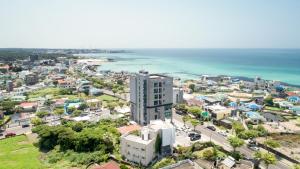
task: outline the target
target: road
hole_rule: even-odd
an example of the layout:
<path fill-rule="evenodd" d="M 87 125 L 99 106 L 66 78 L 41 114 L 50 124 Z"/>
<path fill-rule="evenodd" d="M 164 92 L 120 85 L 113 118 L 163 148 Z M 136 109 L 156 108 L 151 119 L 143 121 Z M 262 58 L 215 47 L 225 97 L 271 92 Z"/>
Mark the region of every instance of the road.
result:
<path fill-rule="evenodd" d="M 202 125 L 198 125 L 195 129 L 201 132 L 201 134 L 205 135 L 211 138 L 211 141 L 217 144 L 222 146 L 225 150 L 230 151 L 232 151 L 233 150 L 228 141 L 226 140 L 228 139 L 215 131 L 210 130 L 206 128 L 206 127 Z M 280 160 L 275 164 L 277 165 L 271 165 L 270 164 L 269 169 L 289 169 L 292 167 L 285 163 L 290 163 L 285 160 Z M 243 146 L 237 149 L 237 150 L 249 158 L 253 158 L 254 151 L 245 146 Z M 173 119 L 175 119 L 182 122 L 182 117 L 179 115 L 175 113 L 173 113 Z M 192 127 L 191 124 L 190 127 Z M 278 159 L 280 159 L 279 156 Z M 189 125 L 188 123 L 187 125 Z"/>
<path fill-rule="evenodd" d="M 4 138 L 7 132 L 8 133 L 15 133 L 17 135 L 25 134 L 27 133 L 31 133 L 31 127 L 32 126 L 23 128 L 20 126 L 15 127 L 8 128 L 3 132 L 3 136 L 0 136 L 0 139 Z"/>

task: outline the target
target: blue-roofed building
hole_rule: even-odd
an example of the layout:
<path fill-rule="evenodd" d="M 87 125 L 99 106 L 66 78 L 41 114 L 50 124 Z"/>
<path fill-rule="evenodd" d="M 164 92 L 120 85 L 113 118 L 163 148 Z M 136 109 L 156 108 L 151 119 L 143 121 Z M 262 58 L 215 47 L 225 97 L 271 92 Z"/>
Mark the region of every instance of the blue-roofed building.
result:
<path fill-rule="evenodd" d="M 256 123 L 256 124 L 261 122 L 266 120 L 265 119 L 265 118 L 258 113 L 259 112 L 249 111 L 251 112 L 247 112 L 245 113 L 246 117 L 250 119 L 252 121 L 250 122 Z"/>
<path fill-rule="evenodd" d="M 230 101 L 229 106 L 233 108 L 237 108 L 238 106 L 236 102 L 231 102 Z"/>
<path fill-rule="evenodd" d="M 283 92 L 285 89 L 286 88 L 282 85 L 277 85 L 275 88 L 276 92 Z"/>
<path fill-rule="evenodd" d="M 252 110 L 252 111 L 256 111 L 261 110 L 262 106 L 259 105 L 255 103 L 250 103 L 246 104 L 246 107 Z"/>
<path fill-rule="evenodd" d="M 300 103 L 300 97 L 296 96 L 290 96 L 289 98 L 288 96 L 288 101 L 294 103 Z"/>
<path fill-rule="evenodd" d="M 295 106 L 291 109 L 293 113 L 294 114 L 298 116 L 300 116 L 300 106 Z"/>

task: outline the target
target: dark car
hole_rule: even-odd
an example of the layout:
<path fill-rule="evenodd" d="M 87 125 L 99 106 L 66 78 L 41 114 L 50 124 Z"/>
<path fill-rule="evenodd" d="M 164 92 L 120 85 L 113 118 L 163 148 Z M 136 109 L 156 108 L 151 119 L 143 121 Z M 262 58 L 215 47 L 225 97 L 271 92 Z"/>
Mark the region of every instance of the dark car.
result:
<path fill-rule="evenodd" d="M 194 135 L 198 133 L 192 132 L 188 134 L 188 137 L 191 137 L 196 136 Z"/>
<path fill-rule="evenodd" d="M 0 133 L 0 136 L 3 136 L 3 133 Z"/>
<path fill-rule="evenodd" d="M 207 126 L 207 128 L 213 131 L 216 131 L 216 128 L 213 126 Z"/>
<path fill-rule="evenodd" d="M 7 133 L 5 136 L 6 138 L 16 136 L 16 134 L 14 133 Z"/>
<path fill-rule="evenodd" d="M 31 125 L 27 124 L 23 124 L 22 127 L 23 128 L 29 127 Z"/>
<path fill-rule="evenodd" d="M 196 133 L 195 134 L 195 135 L 191 137 L 190 138 L 191 141 L 199 140 L 201 137 L 201 135 Z"/>

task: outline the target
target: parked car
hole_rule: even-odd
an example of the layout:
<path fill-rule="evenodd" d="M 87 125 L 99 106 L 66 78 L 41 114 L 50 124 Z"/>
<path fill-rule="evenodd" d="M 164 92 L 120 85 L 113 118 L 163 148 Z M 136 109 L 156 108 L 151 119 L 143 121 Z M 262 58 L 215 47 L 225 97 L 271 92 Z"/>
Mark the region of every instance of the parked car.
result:
<path fill-rule="evenodd" d="M 16 136 L 16 134 L 14 133 L 7 133 L 5 136 L 6 138 Z"/>
<path fill-rule="evenodd" d="M 27 124 L 23 124 L 22 127 L 23 128 L 29 127 L 31 125 Z"/>
<path fill-rule="evenodd" d="M 3 133 L 0 133 L 0 136 L 3 136 Z"/>
<path fill-rule="evenodd" d="M 190 138 L 190 142 L 191 141 L 199 140 L 201 137 L 201 135 L 197 133 L 195 133 L 193 137 L 192 135 Z"/>
<path fill-rule="evenodd" d="M 251 145 L 249 145 L 248 148 L 254 151 L 259 151 L 259 147 Z"/>
<path fill-rule="evenodd" d="M 194 135 L 198 133 L 192 132 L 187 135 L 190 137 L 196 136 Z"/>
<path fill-rule="evenodd" d="M 216 128 L 213 126 L 207 126 L 207 128 L 213 131 L 216 131 Z"/>
<path fill-rule="evenodd" d="M 223 131 L 221 131 L 217 132 L 221 135 L 225 137 L 227 137 L 227 133 Z"/>

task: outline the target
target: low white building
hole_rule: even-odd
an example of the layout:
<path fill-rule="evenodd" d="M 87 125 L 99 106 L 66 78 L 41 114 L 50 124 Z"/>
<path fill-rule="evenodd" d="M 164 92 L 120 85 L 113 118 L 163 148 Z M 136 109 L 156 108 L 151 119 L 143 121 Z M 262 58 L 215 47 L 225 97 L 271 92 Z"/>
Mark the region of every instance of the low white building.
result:
<path fill-rule="evenodd" d="M 129 161 L 139 164 L 141 164 L 144 166 L 148 166 L 159 154 L 162 156 L 172 154 L 173 150 L 173 145 L 175 142 L 175 128 L 171 123 L 159 120 L 151 121 L 150 120 L 150 124 L 142 128 L 138 135 L 132 134 L 126 134 L 121 137 L 121 155 L 125 157 Z"/>

